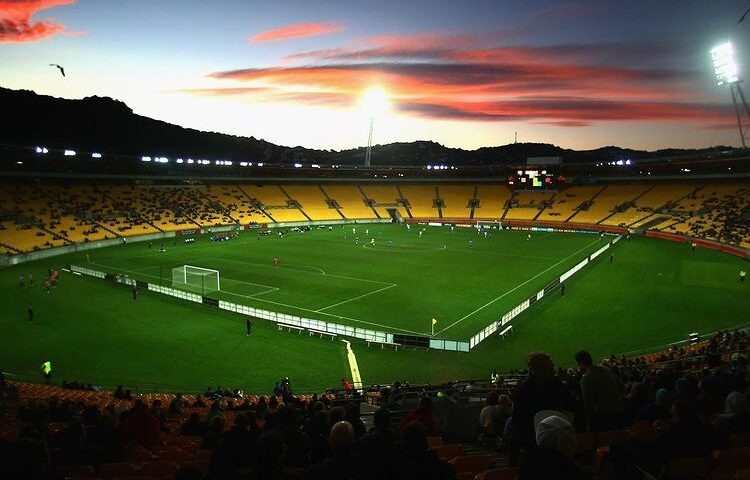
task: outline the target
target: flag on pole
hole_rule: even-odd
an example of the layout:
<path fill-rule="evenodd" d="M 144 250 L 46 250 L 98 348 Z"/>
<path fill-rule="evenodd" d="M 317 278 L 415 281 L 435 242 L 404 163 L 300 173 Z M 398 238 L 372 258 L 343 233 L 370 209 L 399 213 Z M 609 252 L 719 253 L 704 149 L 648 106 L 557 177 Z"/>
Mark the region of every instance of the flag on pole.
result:
<path fill-rule="evenodd" d="M 437 319 L 433 318 L 432 319 L 432 325 L 438 324 L 437 323 Z"/>

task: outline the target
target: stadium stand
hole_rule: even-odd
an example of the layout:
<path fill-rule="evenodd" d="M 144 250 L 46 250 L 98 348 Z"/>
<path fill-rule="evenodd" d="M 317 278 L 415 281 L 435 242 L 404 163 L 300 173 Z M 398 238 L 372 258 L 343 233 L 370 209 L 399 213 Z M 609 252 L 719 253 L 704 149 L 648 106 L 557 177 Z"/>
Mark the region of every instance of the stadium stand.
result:
<path fill-rule="evenodd" d="M 564 222 L 571 218 L 581 207 L 585 208 L 590 201 L 604 188 L 599 185 L 573 186 L 563 189 L 555 195 L 554 199 L 550 201 L 548 206 L 543 210 L 537 218 L 539 220 Z"/>
<path fill-rule="evenodd" d="M 747 396 L 747 355 L 750 337 L 746 331 L 725 331 L 693 344 L 638 357 L 610 356 L 598 366 L 555 370 L 551 358 L 538 352 L 530 355 L 527 370 L 504 375 L 493 382 L 457 382 L 427 388 L 395 382 L 389 387 L 375 387 L 364 397 L 333 390 L 320 395 L 293 395 L 290 387 L 277 396 L 244 395 L 237 390 L 209 389 L 201 396 L 157 393 L 134 395 L 120 387 L 113 393 L 73 382 L 62 387 L 9 381 L 0 376 L 0 474 L 5 478 L 170 478 L 193 471 L 196 478 L 351 478 L 512 479 L 557 478 L 561 470 L 576 474 L 567 478 L 696 478 L 731 479 L 750 467 L 750 413 Z M 622 411 L 613 423 L 596 427 L 586 403 L 596 385 L 586 380 L 592 374 L 614 376 L 625 388 L 606 393 L 618 396 Z M 456 441 L 444 427 L 467 417 L 451 418 L 451 410 L 435 408 L 440 402 L 461 403 L 472 397 L 486 401 L 474 427 L 480 440 Z M 551 409 L 557 417 L 550 435 L 532 418 L 543 409 Z M 363 416 L 360 401 L 380 407 L 373 417 Z"/>
<path fill-rule="evenodd" d="M 207 186 L 206 194 L 212 203 L 221 205 L 226 209 L 228 216 L 237 221 L 242 225 L 266 223 L 269 219 L 262 211 L 255 206 L 251 199 L 244 194 L 237 185 L 227 184 L 212 184 Z"/>
<path fill-rule="evenodd" d="M 302 210 L 310 220 L 327 220 L 341 218 L 336 209 L 330 206 L 327 198 L 318 185 L 282 185 L 281 187 L 291 198 L 299 203 Z"/>
<path fill-rule="evenodd" d="M 358 219 L 373 219 L 377 218 L 374 209 L 365 203 L 365 198 L 360 186 L 351 184 L 352 185 L 324 185 L 322 188 L 328 196 L 328 197 L 339 205 L 341 214 L 347 219 L 355 220 Z"/>
<path fill-rule="evenodd" d="M 511 191 L 506 185 L 500 184 L 478 184 L 477 189 L 476 198 L 480 201 L 474 212 L 474 219 L 490 219 L 499 220 L 503 214 L 507 203 L 511 195 Z"/>
<path fill-rule="evenodd" d="M 306 221 L 309 219 L 299 210 L 299 205 L 294 203 L 277 185 L 253 185 L 243 184 L 238 186 L 249 198 L 258 200 L 257 206 L 269 216 L 274 222 L 291 222 Z"/>
<path fill-rule="evenodd" d="M 502 219 L 515 220 L 531 220 L 535 219 L 554 197 L 556 193 L 548 191 L 521 191 L 513 194 L 508 203 L 509 208 Z"/>
<path fill-rule="evenodd" d="M 362 190 L 368 200 L 374 201 L 377 205 L 375 209 L 378 215 L 382 218 L 391 218 L 388 209 L 396 209 L 401 218 L 409 218 L 408 212 L 399 202 L 400 198 L 400 194 L 395 185 L 379 185 L 367 184 L 362 186 Z"/>
<path fill-rule="evenodd" d="M 470 203 L 474 198 L 475 186 L 472 184 L 440 184 L 438 187 L 439 196 L 443 203 L 441 209 L 443 218 L 470 218 L 472 209 Z"/>
<path fill-rule="evenodd" d="M 435 185 L 420 185 L 408 184 L 406 185 L 400 185 L 399 188 L 403 195 L 410 205 L 410 211 L 413 217 L 430 218 L 439 218 L 440 214 L 435 202 L 436 198 L 436 192 Z"/>
<path fill-rule="evenodd" d="M 155 186 L 122 183 L 50 183 L 0 184 L 0 252 L 11 255 L 60 246 L 135 235 L 228 225 L 238 225 L 315 221 L 390 218 L 389 210 L 394 210 L 403 218 L 446 218 L 463 220 L 487 220 L 565 222 L 649 229 L 750 248 L 750 186 L 746 183 L 653 183 L 568 186 L 556 191 L 512 191 L 504 184 L 317 184 L 254 185 L 225 183 L 202 185 Z"/>
<path fill-rule="evenodd" d="M 653 187 L 653 185 L 643 184 L 610 184 L 594 198 L 588 208 L 579 210 L 569 221 L 584 223 L 597 224 L 602 222 L 616 213 L 630 208 L 637 198 Z"/>

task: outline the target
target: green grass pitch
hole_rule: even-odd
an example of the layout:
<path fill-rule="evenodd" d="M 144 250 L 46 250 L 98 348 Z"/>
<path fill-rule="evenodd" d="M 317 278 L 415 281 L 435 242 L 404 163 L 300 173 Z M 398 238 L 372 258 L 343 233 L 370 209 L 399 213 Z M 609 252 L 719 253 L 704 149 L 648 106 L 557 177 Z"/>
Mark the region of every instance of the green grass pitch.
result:
<path fill-rule="evenodd" d="M 398 333 L 429 334 L 431 318 L 437 318 L 436 337 L 465 340 L 606 242 L 595 235 L 534 232 L 529 241 L 525 232 L 496 231 L 485 240 L 472 229 L 386 225 L 349 225 L 265 238 L 252 231 L 242 232 L 238 239 L 214 244 L 202 235 L 192 245 L 165 239 L 165 252 L 158 252 L 161 242 L 137 243 L 88 251 L 94 268 L 171 286 L 173 268 L 186 264 L 220 270 L 222 286 L 219 298 L 264 309 L 349 325 Z M 349 372 L 344 343 L 278 331 L 273 323 L 256 319 L 253 336 L 246 337 L 242 316 L 148 292 L 133 301 L 127 288 L 103 281 L 63 273 L 60 286 L 47 296 L 42 283 L 48 267 L 87 263 L 85 251 L 12 267 L 0 272 L 0 296 L 5 307 L 0 323 L 4 346 L 0 351 L 0 369 L 33 378 L 44 356 L 53 360 L 56 381 L 77 379 L 107 385 L 122 383 L 169 390 L 195 391 L 218 383 L 264 394 L 284 375 L 291 376 L 297 389 L 310 390 L 334 386 Z M 568 281 L 566 296 L 550 295 L 513 321 L 514 334 L 506 339 L 490 338 L 470 353 L 441 352 L 419 349 L 382 350 L 352 341 L 365 384 L 405 379 L 415 382 L 437 382 L 463 378 L 484 378 L 493 369 L 520 368 L 529 351 L 546 350 L 562 365 L 570 365 L 574 351 L 587 347 L 596 357 L 657 346 L 684 338 L 691 331 L 706 333 L 746 323 L 750 305 L 749 285 L 740 285 L 737 274 L 746 261 L 725 254 L 636 236 L 615 246 L 613 264 L 605 254 Z M 18 287 L 18 275 L 34 273 L 35 286 Z M 26 321 L 26 308 L 34 305 L 35 321 Z"/>

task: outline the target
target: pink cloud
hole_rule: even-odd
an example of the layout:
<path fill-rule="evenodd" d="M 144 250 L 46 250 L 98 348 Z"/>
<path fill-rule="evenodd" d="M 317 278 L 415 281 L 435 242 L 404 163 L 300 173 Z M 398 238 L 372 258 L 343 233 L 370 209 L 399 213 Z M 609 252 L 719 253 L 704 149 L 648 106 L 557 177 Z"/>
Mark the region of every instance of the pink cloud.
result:
<path fill-rule="evenodd" d="M 325 35 L 335 33 L 343 30 L 344 26 L 339 22 L 307 22 L 292 24 L 260 32 L 250 37 L 249 42 L 254 43 L 271 42 Z"/>
<path fill-rule="evenodd" d="M 65 26 L 50 19 L 34 21 L 32 17 L 40 11 L 55 7 L 70 5 L 78 0 L 0 0 L 0 43 L 21 43 L 39 41 L 64 32 Z"/>

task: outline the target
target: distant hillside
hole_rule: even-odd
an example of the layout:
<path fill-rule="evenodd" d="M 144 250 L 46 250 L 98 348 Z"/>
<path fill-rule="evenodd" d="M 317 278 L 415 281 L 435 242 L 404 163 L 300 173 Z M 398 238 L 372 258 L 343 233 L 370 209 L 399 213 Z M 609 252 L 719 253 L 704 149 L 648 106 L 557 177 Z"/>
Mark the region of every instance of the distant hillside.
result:
<path fill-rule="evenodd" d="M 286 163 L 296 162 L 329 163 L 346 165 L 363 163 L 365 148 L 331 151 L 281 146 L 251 137 L 242 137 L 185 128 L 135 114 L 125 103 L 106 97 L 89 97 L 79 100 L 71 100 L 41 95 L 25 90 L 13 90 L 0 87 L 0 109 L 3 113 L 3 127 L 0 131 L 0 143 L 25 146 L 42 145 L 55 148 L 75 147 L 81 150 L 124 155 L 140 155 L 146 153 L 171 157 L 186 156 Z M 527 157 L 546 156 L 561 156 L 568 162 L 595 162 L 615 160 L 623 157 L 641 159 L 660 156 L 697 154 L 702 151 L 684 150 L 640 151 L 611 146 L 588 151 L 575 151 L 548 144 L 522 143 L 468 150 L 445 147 L 435 142 L 417 141 L 410 143 L 397 143 L 374 146 L 372 156 L 374 165 L 420 165 L 445 163 L 455 165 L 487 165 L 523 162 Z M 730 147 L 715 147 L 704 152 L 724 150 Z"/>

